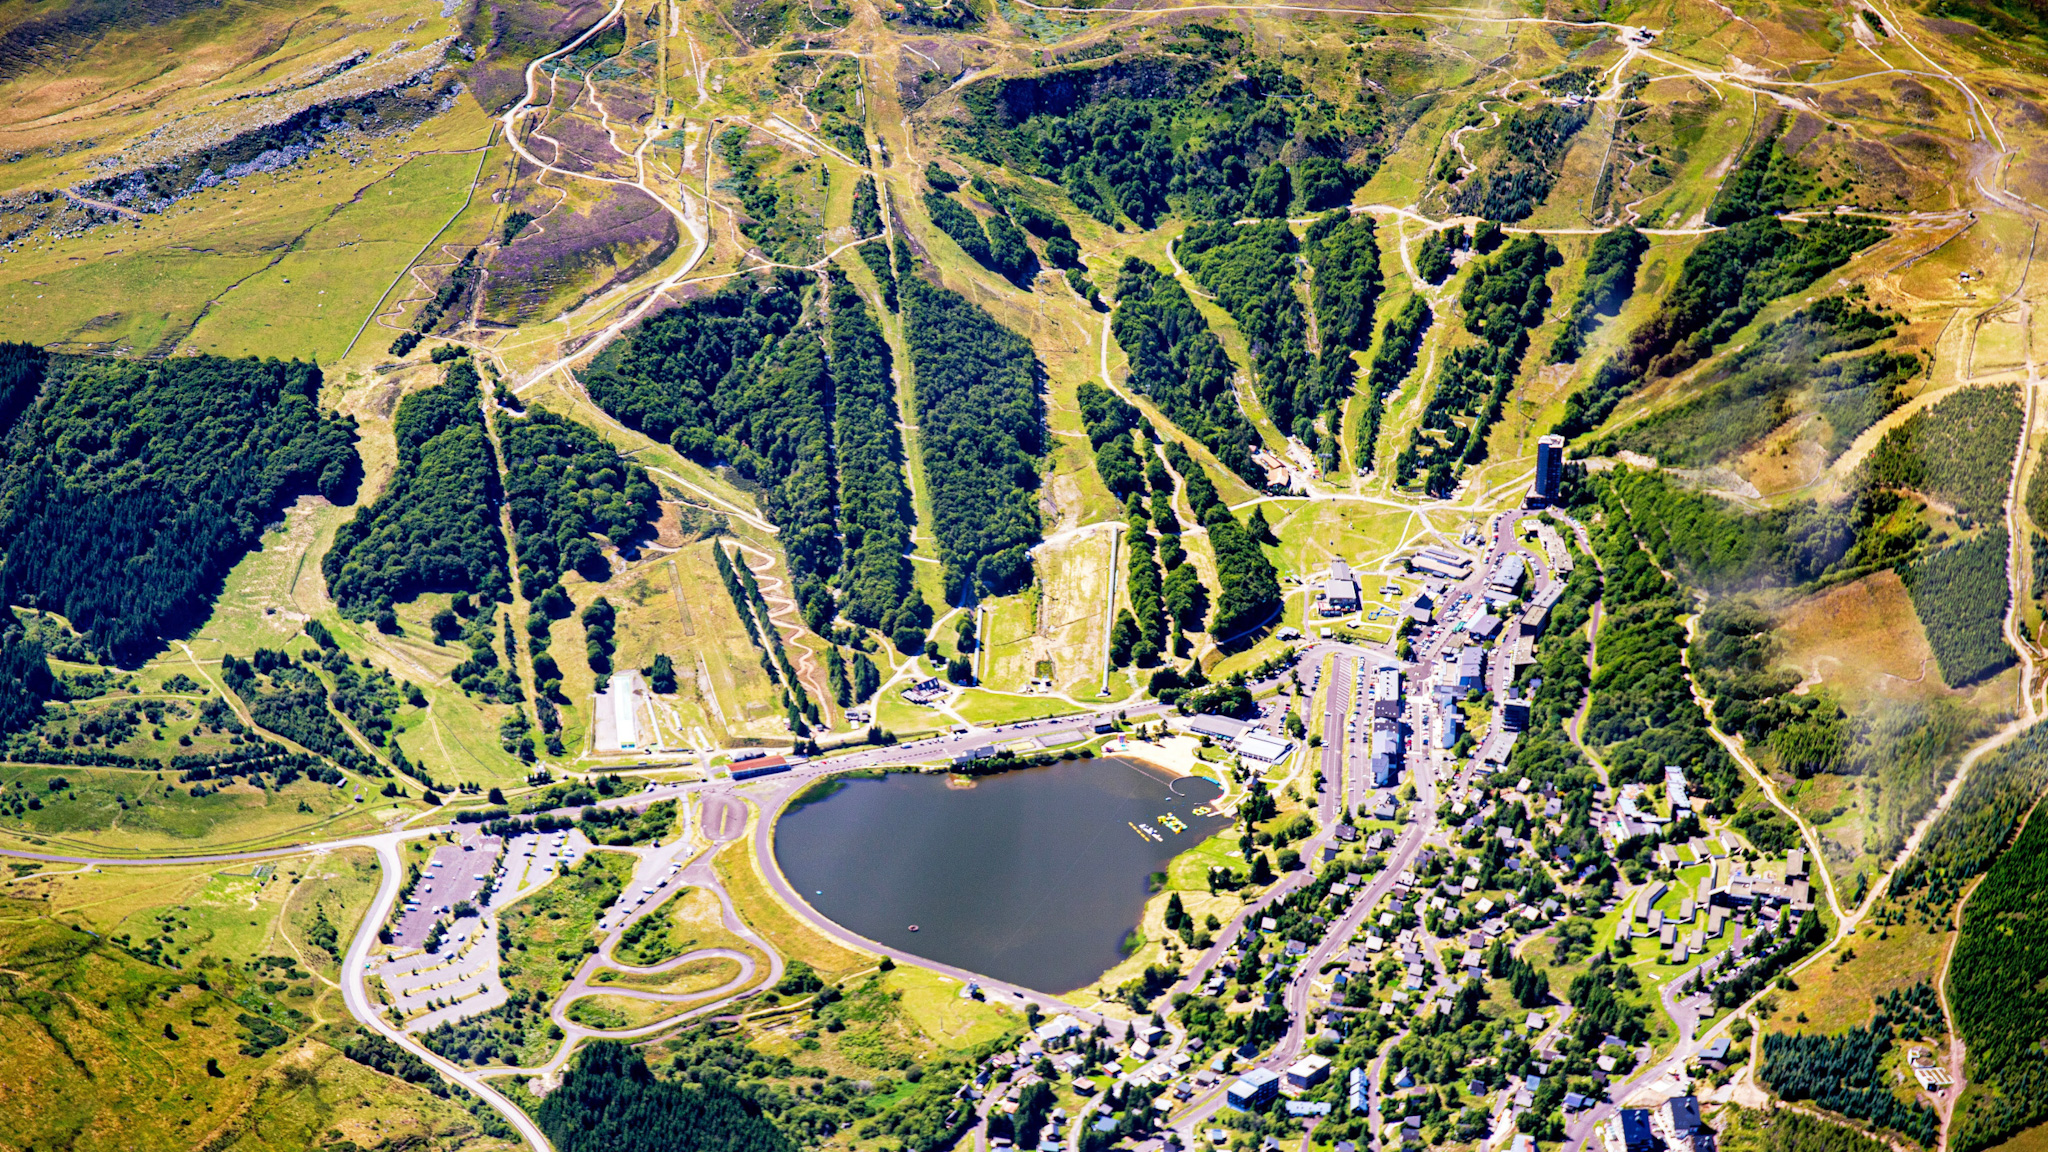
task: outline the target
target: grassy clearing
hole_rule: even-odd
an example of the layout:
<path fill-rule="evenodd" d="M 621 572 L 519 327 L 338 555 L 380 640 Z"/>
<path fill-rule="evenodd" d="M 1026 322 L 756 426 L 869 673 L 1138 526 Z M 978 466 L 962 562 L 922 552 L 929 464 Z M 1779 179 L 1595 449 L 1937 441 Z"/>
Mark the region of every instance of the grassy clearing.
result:
<path fill-rule="evenodd" d="M 724 927 L 721 903 L 713 892 L 697 888 L 684 888 L 643 920 L 649 927 L 629 934 L 615 954 L 620 961 L 639 967 L 651 966 L 698 949 L 723 948 L 752 954 L 765 968 L 766 958 L 741 938 Z M 621 973 L 622 982 L 629 978 Z"/>
<path fill-rule="evenodd" d="M 874 709 L 875 723 L 904 740 L 915 739 L 938 731 L 951 725 L 951 719 L 937 710 L 910 704 L 901 699 L 900 687 L 878 694 Z"/>
<path fill-rule="evenodd" d="M 303 963 L 326 980 L 339 981 L 343 955 L 372 903 L 382 873 L 372 850 L 356 848 L 311 857 L 303 862 L 289 861 L 282 868 L 293 889 L 286 899 L 278 925 L 280 934 Z"/>
<path fill-rule="evenodd" d="M 574 1022 L 598 1029 L 615 1030 L 639 1027 L 667 1019 L 683 1011 L 687 1006 L 679 1003 L 652 1001 L 629 997 L 598 994 L 579 998 L 567 1009 L 567 1016 Z"/>
<path fill-rule="evenodd" d="M 303 497 L 285 512 L 282 528 L 265 534 L 259 547 L 246 555 L 230 570 L 208 621 L 188 643 L 199 659 L 214 663 L 228 651 L 245 656 L 258 646 L 279 647 L 302 632 L 305 620 L 329 611 L 319 560 L 331 543 L 335 530 L 354 510 L 337 507 L 318 497 Z M 373 446 L 366 455 L 366 468 L 373 465 L 379 453 Z M 163 659 L 179 656 L 175 649 Z M 366 446 L 377 438 L 365 436 Z"/>
<path fill-rule="evenodd" d="M 760 650 L 749 640 L 732 601 L 719 582 L 711 550 L 715 543 L 707 541 L 687 546 L 674 555 L 670 590 L 672 601 L 679 587 L 694 631 L 686 642 L 689 651 L 680 653 L 679 668 L 686 662 L 700 666 L 712 692 L 696 697 L 709 707 L 715 695 L 714 717 L 723 716 L 723 728 L 733 736 L 763 738 L 788 735 L 779 707 L 777 689 L 760 667 Z M 645 624 L 636 613 L 626 613 L 619 634 L 622 654 L 636 644 L 653 645 L 640 639 Z M 663 610 L 657 609 L 652 618 L 658 621 Z M 677 643 L 673 633 L 668 642 Z"/>
<path fill-rule="evenodd" d="M 1084 683 L 1098 677 L 1106 656 L 1109 625 L 1103 599 L 1115 592 L 1118 584 L 1110 570 L 1111 534 L 1099 530 L 1044 547 L 1034 554 L 1035 585 L 1023 593 L 994 601 L 983 641 L 989 649 L 983 680 L 991 686 L 1007 690 L 1023 689 L 1034 678 L 1051 678 L 1055 684 Z"/>
<path fill-rule="evenodd" d="M 897 1006 L 916 1028 L 940 1046 L 956 1050 L 970 1049 L 1018 1031 L 1022 1023 L 1016 1014 L 982 1001 L 960 997 L 961 984 L 949 978 L 915 966 L 902 966 L 881 976 L 881 985 L 897 998 Z"/>
<path fill-rule="evenodd" d="M 762 834 L 758 818 L 746 836 L 720 851 L 714 862 L 721 881 L 739 916 L 787 961 L 800 960 L 812 966 L 824 979 L 837 979 L 872 963 L 866 954 L 841 945 L 812 930 L 770 892 L 754 861 L 753 838 Z"/>
<path fill-rule="evenodd" d="M 1843 950 L 1838 949 L 1827 962 L 1813 964 L 1796 977 L 1797 991 L 1776 991 L 1777 1011 L 1772 1017 L 1784 1027 L 1833 1034 L 1852 1026 L 1868 1026 L 1876 998 L 1894 989 L 1907 987 L 1938 972 L 1953 935 L 1950 931 L 1930 931 L 1918 924 L 1883 927 L 1865 924 L 1848 940 L 1846 950 L 1854 952 L 1855 958 L 1846 963 L 1836 962 Z M 1802 1015 L 1809 1021 L 1805 1024 L 1797 1023 Z"/>
<path fill-rule="evenodd" d="M 193 786 L 178 783 L 176 773 L 120 769 L 0 765 L 0 788 L 13 795 L 25 794 L 42 805 L 0 822 L 0 831 L 35 844 L 116 854 L 252 848 L 318 837 L 332 838 L 372 831 L 396 811 L 390 803 L 370 793 L 358 804 L 355 786 L 334 787 L 301 779 L 274 791 L 239 781 L 213 790 L 217 781 L 206 782 L 207 796 L 192 796 Z"/>
<path fill-rule="evenodd" d="M 1415 511 L 1350 501 L 1292 501 L 1269 501 L 1264 510 L 1280 543 L 1278 563 L 1284 577 L 1291 575 L 1307 580 L 1319 577 L 1333 557 L 1345 560 L 1357 571 L 1365 585 L 1360 592 L 1370 599 L 1385 578 L 1401 579 L 1403 566 L 1392 562 L 1396 555 L 1442 529 L 1454 537 L 1465 519 L 1454 513 Z"/>
<path fill-rule="evenodd" d="M 966 689 L 953 708 L 962 716 L 981 725 L 1005 724 L 1049 716 L 1072 714 L 1076 708 L 1059 700 L 1040 696 L 1017 696 L 1001 695 L 976 689 Z"/>
<path fill-rule="evenodd" d="M 278 260 L 291 260 L 300 237 L 413 156 L 480 142 L 485 117 L 471 100 L 419 127 L 356 136 L 350 164 L 324 152 L 276 172 L 250 174 L 188 197 L 161 213 L 94 226 L 53 238 L 42 233 L 10 254 L 0 274 L 0 322 L 17 338 L 120 354 L 171 353 L 214 301 Z M 196 142 L 247 127 L 245 105 L 229 97 L 262 87 L 278 92 L 278 77 L 304 76 L 356 48 L 385 62 L 371 69 L 406 68 L 406 60 L 384 52 L 402 38 L 415 47 L 451 33 L 453 22 L 382 0 L 371 0 L 351 11 L 352 21 L 315 34 L 302 29 L 312 4 L 144 21 L 116 20 L 68 55 L 60 72 L 34 71 L 1 83 L 23 163 L 10 171 L 11 188 L 52 189 L 76 185 L 96 161 L 134 163 L 130 147 L 167 131 Z M 380 293 L 397 267 L 375 280 L 361 291 Z M 442 129 L 459 123 L 467 137 L 452 141 Z M 237 352 L 283 352 L 250 343 Z M 359 324 L 367 305 L 353 311 Z"/>
<path fill-rule="evenodd" d="M 637 567 L 619 597 L 610 598 L 621 613 L 613 664 L 619 668 L 646 668 L 658 653 L 667 653 L 678 669 L 677 693 L 662 700 L 665 714 L 662 723 L 665 745 L 704 746 L 692 736 L 701 732 L 706 740 L 722 744 L 722 728 L 700 685 L 697 665 L 702 650 L 695 620 L 709 610 L 709 604 L 691 611 L 681 583 L 681 566 L 673 556 Z M 700 599 L 706 590 L 699 585 L 697 592 Z"/>
<path fill-rule="evenodd" d="M 10 1036 L 9 1081 L 33 1089 L 0 1095 L 0 1128 L 24 1146 L 62 1146 L 80 1149 L 184 1149 L 214 1133 L 226 1148 L 302 1148 L 311 1133 L 338 1129 L 360 1139 L 432 1137 L 452 1148 L 500 1147 L 479 1139 L 474 1121 L 456 1105 L 346 1060 L 329 1045 L 354 1028 L 335 985 L 335 949 L 344 948 L 374 893 L 379 871 L 370 852 L 358 850 L 269 861 L 261 868 L 158 867 L 103 870 L 47 869 L 0 886 L 0 959 L 16 989 L 0 1006 Z M 322 919 L 335 931 L 330 945 L 316 944 Z"/>
<path fill-rule="evenodd" d="M 741 970 L 739 963 L 727 958 L 717 957 L 691 961 L 666 972 L 652 975 L 619 972 L 612 969 L 601 969 L 594 978 L 596 982 L 607 985 L 681 995 L 704 992 L 723 986 L 737 977 Z"/>
<path fill-rule="evenodd" d="M 222 294 L 188 338 L 188 344 L 204 352 L 226 355 L 278 355 L 336 363 L 391 283 L 462 204 L 478 171 L 478 154 L 432 153 L 412 158 L 383 179 L 364 188 L 314 227 L 281 259 Z M 364 339 L 388 344 L 374 327 Z"/>
<path fill-rule="evenodd" d="M 1207 878 L 1212 867 L 1241 868 L 1245 865 L 1241 855 L 1237 855 L 1236 841 L 1230 837 L 1218 835 L 1175 857 L 1168 869 L 1168 888 L 1182 892 L 1207 891 Z"/>
<path fill-rule="evenodd" d="M 501 973 L 508 989 L 550 999 L 560 992 L 586 956 L 597 948 L 596 922 L 629 882 L 637 858 L 631 854 L 598 850 L 537 892 L 500 913 L 501 930 L 509 933 L 513 946 L 504 956 Z"/>
<path fill-rule="evenodd" d="M 158 223 L 140 233 L 156 243 L 136 246 L 118 256 L 72 262 L 53 252 L 46 262 L 9 260 L 0 315 L 16 338 L 45 343 L 89 345 L 134 353 L 153 351 L 177 339 L 198 317 L 207 300 L 263 268 L 326 210 L 320 206 L 277 202 L 246 214 L 237 213 L 232 235 L 207 236 L 209 252 L 194 249 L 182 230 Z M 103 249 L 107 238 L 95 237 Z"/>
<path fill-rule="evenodd" d="M 803 1016 L 769 1025 L 752 1037 L 755 1046 L 767 1052 L 791 1057 L 804 1065 L 857 1079 L 874 1079 L 874 1072 L 910 1069 L 920 1061 L 1007 1036 L 1020 1035 L 1025 1023 L 1019 1014 L 1005 1007 L 959 997 L 960 984 L 925 970 L 905 966 L 886 973 L 873 972 L 844 984 L 844 999 L 827 1010 L 842 1027 L 813 1029 Z M 912 1087 L 884 1081 L 889 1088 L 870 1100 L 892 1099 Z M 800 1040 L 794 1033 L 800 1030 L 808 1034 Z"/>

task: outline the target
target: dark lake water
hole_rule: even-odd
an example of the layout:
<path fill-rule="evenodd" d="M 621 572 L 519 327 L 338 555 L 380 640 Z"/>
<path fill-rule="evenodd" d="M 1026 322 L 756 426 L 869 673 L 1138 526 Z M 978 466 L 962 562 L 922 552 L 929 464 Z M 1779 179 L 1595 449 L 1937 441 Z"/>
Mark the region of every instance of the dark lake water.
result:
<path fill-rule="evenodd" d="M 871 939 L 927 958 L 1044 992 L 1062 993 L 1088 985 L 1121 960 L 1120 944 L 1142 917 L 1150 874 L 1226 826 L 1227 820 L 1194 812 L 1220 795 L 1213 781 L 1175 777 L 1130 760 L 1099 757 L 985 777 L 966 788 L 951 787 L 946 775 L 901 774 L 845 781 L 835 794 L 783 815 L 774 832 L 777 858 L 790 883 L 822 914 Z M 1176 834 L 1168 819 L 1186 826 Z"/>

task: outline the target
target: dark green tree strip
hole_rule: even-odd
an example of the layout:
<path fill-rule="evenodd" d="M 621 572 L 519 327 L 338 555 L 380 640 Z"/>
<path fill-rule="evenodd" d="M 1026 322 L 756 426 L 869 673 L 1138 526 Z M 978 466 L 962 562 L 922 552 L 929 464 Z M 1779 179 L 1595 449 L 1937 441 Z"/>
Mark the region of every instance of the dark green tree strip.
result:
<path fill-rule="evenodd" d="M 859 245 L 856 251 L 876 281 L 880 292 L 883 307 L 893 313 L 898 308 L 897 289 L 887 245 L 882 240 L 873 240 Z"/>
<path fill-rule="evenodd" d="M 875 181 L 871 175 L 863 174 L 857 180 L 853 195 L 850 224 L 856 236 L 861 238 L 877 236 L 882 233 L 882 219 Z"/>
<path fill-rule="evenodd" d="M 1039 538 L 1040 527 L 1034 498 L 1044 434 L 1039 365 L 1028 341 L 995 321 L 965 297 L 911 275 L 902 284 L 906 334 L 913 370 L 920 452 L 933 499 L 933 523 L 949 601 L 958 602 L 977 587 L 997 592 L 1017 587 L 1029 574 L 1028 548 Z"/>
<path fill-rule="evenodd" d="M 1946 922 L 1954 904 L 1971 881 L 1990 867 L 2022 819 L 2033 809 L 2036 800 L 2048 786 L 2048 727 L 2037 724 L 2009 743 L 1985 755 L 1964 778 L 1953 801 L 1931 827 L 1919 850 L 1901 864 L 1887 890 L 1892 899 L 1910 903 L 1930 922 Z"/>
<path fill-rule="evenodd" d="M 958 200 L 948 195 L 927 191 L 924 197 L 925 206 L 933 224 L 949 237 L 970 257 L 985 266 L 992 264 L 989 240 L 977 215 Z"/>
<path fill-rule="evenodd" d="M 1776 215 L 1800 198 L 1808 181 L 1797 162 L 1783 153 L 1778 142 L 1789 120 L 1781 114 L 1774 117 L 1771 125 L 1757 140 L 1736 170 L 1727 177 L 1708 213 L 1708 224 L 1726 226 L 1763 216 Z"/>
<path fill-rule="evenodd" d="M 839 460 L 839 503 L 845 570 L 841 582 L 840 612 L 846 619 L 865 627 L 878 628 L 892 636 L 905 629 L 921 634 L 930 621 L 930 609 L 915 590 L 910 565 L 910 494 L 905 483 L 891 351 L 871 310 L 843 276 L 834 274 L 831 290 L 831 369 L 835 392 L 834 433 Z"/>
<path fill-rule="evenodd" d="M 1115 438 L 1124 437 L 1131 431 L 1145 427 L 1145 421 L 1137 408 L 1112 391 L 1092 381 L 1084 381 L 1077 388 L 1077 399 L 1083 424 L 1093 447 L 1098 448 Z"/>
<path fill-rule="evenodd" d="M 24 410 L 34 401 L 47 373 L 50 355 L 36 345 L 19 342 L 0 342 L 0 434 L 4 434 Z"/>
<path fill-rule="evenodd" d="M 1315 273 L 1312 301 L 1325 356 L 1334 348 L 1362 350 L 1369 344 L 1376 303 L 1383 287 L 1375 225 L 1371 216 L 1337 211 L 1320 218 L 1305 232 L 1305 251 Z"/>
<path fill-rule="evenodd" d="M 720 439 L 720 457 L 732 460 L 740 472 L 768 486 L 761 507 L 781 530 L 779 535 L 794 581 L 794 597 L 812 630 L 823 630 L 837 611 L 824 583 L 836 574 L 841 562 L 837 507 L 837 464 L 831 434 L 832 384 L 820 331 L 806 327 L 778 341 L 756 373 L 720 405 L 732 417 Z M 736 450 L 723 450 L 729 442 L 737 445 Z"/>
<path fill-rule="evenodd" d="M 1409 297 L 1400 311 L 1386 321 L 1365 382 L 1365 402 L 1357 442 L 1356 466 L 1363 472 L 1376 471 L 1377 441 L 1387 395 L 1397 389 L 1414 370 L 1422 341 L 1433 321 L 1434 314 L 1426 299 L 1418 294 Z"/>
<path fill-rule="evenodd" d="M 1027 284 L 1037 265 L 1035 257 L 1026 240 L 1024 232 L 1005 215 L 997 215 L 986 220 L 985 228 L 989 243 L 988 266 L 1004 277 L 1020 284 Z"/>
<path fill-rule="evenodd" d="M 1165 643 L 1165 619 L 1162 600 L 1163 580 L 1155 554 L 1155 544 L 1150 532 L 1135 530 L 1128 534 L 1127 582 L 1133 620 L 1136 624 L 1137 638 L 1131 652 L 1133 660 L 1141 666 L 1148 666 L 1157 661 Z"/>
<path fill-rule="evenodd" d="M 1233 383 L 1235 367 L 1221 343 L 1179 283 L 1145 261 L 1127 258 L 1120 272 L 1111 330 L 1130 360 L 1129 383 L 1133 390 L 1151 399 L 1172 422 L 1211 450 L 1225 467 L 1254 486 L 1263 483 L 1263 473 L 1252 463 L 1249 446 L 1256 443 L 1256 434 L 1240 409 Z"/>
<path fill-rule="evenodd" d="M 1229 312 L 1245 335 L 1253 357 L 1259 397 L 1277 429 L 1314 443 L 1313 419 L 1325 405 L 1316 388 L 1317 374 L 1306 346 L 1306 318 L 1293 286 L 1296 239 L 1283 218 L 1241 226 L 1219 222 L 1193 225 L 1175 244 L 1175 257 Z"/>
<path fill-rule="evenodd" d="M 537 408 L 523 418 L 500 421 L 500 439 L 506 466 L 506 499 L 518 546 L 521 584 L 529 599 L 555 583 L 566 570 L 589 570 L 602 564 L 602 554 L 590 537 L 600 534 L 621 547 L 656 514 L 658 495 L 642 467 L 620 457 L 613 447 L 588 427 Z"/>
<path fill-rule="evenodd" d="M 18 413 L 0 455 L 0 589 L 9 604 L 39 606 L 61 613 L 103 655 L 132 660 L 203 621 L 226 573 L 259 539 L 260 530 L 291 497 L 310 492 L 346 504 L 359 474 L 352 421 L 323 413 L 318 405 L 321 373 L 315 364 L 201 356 L 155 362 L 57 358 L 42 369 L 34 352 L 13 344 L 0 366 L 0 406 Z"/>
<path fill-rule="evenodd" d="M 1583 283 L 1565 319 L 1563 329 L 1550 351 L 1549 363 L 1566 363 L 1577 359 L 1583 349 L 1585 336 L 1594 326 L 1601 315 L 1614 315 L 1634 291 L 1637 271 L 1649 240 L 1631 226 L 1603 233 L 1594 240 L 1589 255 Z"/>
<path fill-rule="evenodd" d="M 392 423 L 398 454 L 397 467 L 383 494 L 341 526 L 323 564 L 330 594 L 344 613 L 359 620 L 386 606 L 431 590 L 482 592 L 493 600 L 507 587 L 505 542 L 497 516 L 499 474 L 484 430 L 478 376 L 470 359 L 454 361 L 441 385 L 404 397 Z"/>
<path fill-rule="evenodd" d="M 750 640 L 762 653 L 763 670 L 773 682 L 780 683 L 780 673 L 768 656 L 766 646 L 762 640 L 751 603 L 735 572 L 736 565 L 727 556 L 722 544 L 714 543 L 714 558 L 721 581 Z"/>
<path fill-rule="evenodd" d="M 1281 599 L 1276 569 L 1264 553 L 1253 532 L 1234 518 L 1218 496 L 1213 483 L 1203 467 L 1177 440 L 1165 443 L 1166 458 L 1183 479 L 1191 508 L 1207 529 L 1221 587 L 1207 630 L 1219 642 L 1233 639 L 1270 617 Z"/>
<path fill-rule="evenodd" d="M 1084 427 L 1095 450 L 1094 461 L 1097 472 L 1107 489 L 1121 500 L 1144 492 L 1148 484 L 1146 464 L 1130 435 L 1133 430 L 1150 430 L 1138 409 L 1113 392 L 1091 381 L 1083 381 L 1078 388 L 1078 402 Z"/>

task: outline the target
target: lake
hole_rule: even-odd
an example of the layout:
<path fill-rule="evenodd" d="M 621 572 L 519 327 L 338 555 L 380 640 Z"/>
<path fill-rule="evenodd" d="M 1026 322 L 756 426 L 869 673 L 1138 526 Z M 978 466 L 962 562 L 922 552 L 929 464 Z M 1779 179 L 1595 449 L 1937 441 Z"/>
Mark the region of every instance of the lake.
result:
<path fill-rule="evenodd" d="M 832 795 L 786 813 L 776 824 L 774 848 L 786 878 L 820 913 L 857 933 L 894 948 L 1043 992 L 1062 993 L 1089 985 L 1123 959 L 1122 943 L 1142 918 L 1149 876 L 1230 823 L 1205 811 L 1221 790 L 1209 779 L 1177 777 L 1126 758 L 1104 757 L 980 777 L 964 788 L 944 774 L 894 774 L 876 779 L 846 779 Z"/>

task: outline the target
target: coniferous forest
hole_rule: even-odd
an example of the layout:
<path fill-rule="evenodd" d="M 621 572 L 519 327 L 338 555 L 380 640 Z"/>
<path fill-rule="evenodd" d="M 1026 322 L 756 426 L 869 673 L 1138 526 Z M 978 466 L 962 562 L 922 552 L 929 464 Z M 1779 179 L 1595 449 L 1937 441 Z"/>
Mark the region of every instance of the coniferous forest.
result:
<path fill-rule="evenodd" d="M 757 1108 L 717 1079 L 693 1085 L 655 1078 L 638 1051 L 616 1041 L 597 1041 L 584 1048 L 563 1078 L 561 1086 L 541 1100 L 534 1117 L 559 1152 L 661 1152 L 681 1148 L 731 1152 L 793 1152 L 796 1146 Z"/>
<path fill-rule="evenodd" d="M 1210 449 L 1227 468 L 1252 484 L 1262 483 L 1263 475 L 1252 463 L 1249 447 L 1257 438 L 1238 405 L 1233 385 L 1235 369 L 1223 347 L 1179 283 L 1144 261 L 1128 257 L 1120 271 L 1117 287 L 1118 304 L 1112 316 L 1113 335 L 1131 360 L 1130 388 L 1152 399 L 1170 420 Z"/>
<path fill-rule="evenodd" d="M 845 571 L 839 611 L 858 626 L 879 628 L 907 650 L 920 646 L 932 611 L 913 587 L 909 561 L 911 497 L 903 478 L 904 457 L 891 370 L 892 354 L 872 311 L 843 275 L 834 274 L 831 290 L 831 370 L 835 387 L 834 435 L 839 457 L 839 502 Z"/>
<path fill-rule="evenodd" d="M 507 503 L 511 514 L 519 556 L 521 589 L 532 599 L 573 569 L 595 576 L 604 559 L 592 537 L 599 534 L 621 547 L 654 516 L 657 494 L 642 467 L 620 458 L 611 445 L 585 426 L 540 409 L 519 418 L 501 420 L 501 442 L 505 458 Z"/>
<path fill-rule="evenodd" d="M 492 600 L 509 591 L 505 570 L 505 540 L 497 516 L 498 472 L 484 427 L 478 375 L 470 359 L 453 361 L 442 383 L 402 398 L 392 422 L 399 460 L 384 492 L 341 525 L 322 565 L 331 596 L 344 613 L 359 620 L 426 591 L 480 592 Z"/>
<path fill-rule="evenodd" d="M 359 472 L 352 422 L 321 410 L 321 371 L 309 363 L 199 356 L 162 361 L 42 358 L 11 344 L 0 362 L 0 417 L 13 415 L 0 464 L 0 591 L 9 603 L 61 612 L 102 656 L 133 659 L 202 623 L 227 571 L 296 495 L 316 493 L 339 503 L 352 499 Z"/>
<path fill-rule="evenodd" d="M 2048 825 L 2038 810 L 1970 897 L 1952 960 L 1948 995 L 1958 1029 L 1968 1047 L 1968 1078 L 1990 1090 L 1971 1093 L 1958 1109 L 1956 1147 L 1969 1152 L 1995 1144 L 2020 1129 L 2048 1117 L 2048 1063 L 2044 1063 L 2041 1045 L 2048 1032 L 2048 994 L 2040 978 L 2048 969 L 2048 920 L 2042 915 L 2041 896 L 2048 891 Z"/>
<path fill-rule="evenodd" d="M 1007 592 L 1029 578 L 1029 546 L 1038 540 L 1040 527 L 1033 494 L 1038 482 L 1037 463 L 1045 448 L 1039 364 L 1029 343 L 964 297 L 911 275 L 900 286 L 914 380 L 920 451 L 933 498 L 933 517 L 948 598 L 956 602 L 978 589 Z"/>

